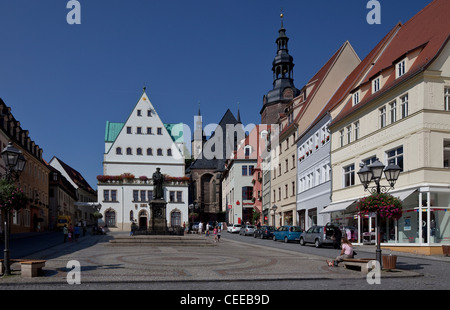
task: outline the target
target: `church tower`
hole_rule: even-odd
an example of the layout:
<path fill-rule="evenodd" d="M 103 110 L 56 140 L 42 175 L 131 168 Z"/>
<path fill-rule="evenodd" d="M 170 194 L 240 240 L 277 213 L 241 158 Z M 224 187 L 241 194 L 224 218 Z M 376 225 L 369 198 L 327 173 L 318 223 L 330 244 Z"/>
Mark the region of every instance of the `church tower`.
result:
<path fill-rule="evenodd" d="M 279 113 L 283 112 L 286 106 L 292 99 L 300 94 L 300 91 L 294 86 L 293 71 L 294 64 L 293 62 L 293 58 L 288 52 L 288 43 L 289 39 L 286 35 L 286 30 L 283 25 L 283 14 L 280 14 L 281 22 L 281 27 L 279 30 L 279 35 L 275 42 L 277 45 L 277 53 L 272 63 L 273 79 L 273 89 L 263 96 L 263 106 L 260 112 L 262 124 L 273 124 L 277 123 Z"/>
<path fill-rule="evenodd" d="M 203 131 L 203 125 L 202 118 L 200 110 L 200 102 L 199 104 L 198 114 L 195 118 L 194 116 L 195 122 L 195 127 L 193 137 L 191 144 L 191 150 L 193 159 L 196 159 L 202 154 L 203 146 L 206 140 L 206 138 Z"/>

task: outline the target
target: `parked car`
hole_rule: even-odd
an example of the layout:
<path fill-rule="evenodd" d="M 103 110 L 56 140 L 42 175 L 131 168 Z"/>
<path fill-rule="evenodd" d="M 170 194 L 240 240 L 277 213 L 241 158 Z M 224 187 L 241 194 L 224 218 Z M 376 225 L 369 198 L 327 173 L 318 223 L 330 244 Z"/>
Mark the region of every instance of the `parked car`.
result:
<path fill-rule="evenodd" d="M 300 226 L 293 226 L 285 225 L 287 226 L 282 226 L 273 232 L 273 241 L 282 240 L 287 243 L 287 242 L 292 241 L 299 241 L 302 233 L 302 230 Z"/>
<path fill-rule="evenodd" d="M 253 235 L 255 231 L 256 227 L 253 225 L 246 225 L 248 224 L 241 226 L 239 233 L 239 235 L 243 235 L 245 236 L 249 235 Z"/>
<path fill-rule="evenodd" d="M 192 231 L 198 231 L 199 227 L 199 222 L 194 222 L 192 225 Z"/>
<path fill-rule="evenodd" d="M 317 225 L 311 227 L 306 231 L 302 235 L 300 239 L 300 244 L 303 245 L 310 243 L 315 244 L 316 247 L 320 247 L 323 245 L 335 245 L 335 240 L 334 236 L 338 236 L 339 239 L 342 234 L 338 225 L 336 224 L 329 223 L 321 227 Z M 340 244 L 340 240 L 339 241 Z"/>
<path fill-rule="evenodd" d="M 227 232 L 232 233 L 236 233 L 240 231 L 241 225 L 242 224 L 233 224 L 229 226 L 228 225 Z"/>
<path fill-rule="evenodd" d="M 267 238 L 272 238 L 273 236 L 274 228 L 275 227 L 271 226 L 263 225 L 265 226 L 261 226 L 255 230 L 254 235 L 255 239 L 256 238 L 258 237 L 262 239 Z"/>

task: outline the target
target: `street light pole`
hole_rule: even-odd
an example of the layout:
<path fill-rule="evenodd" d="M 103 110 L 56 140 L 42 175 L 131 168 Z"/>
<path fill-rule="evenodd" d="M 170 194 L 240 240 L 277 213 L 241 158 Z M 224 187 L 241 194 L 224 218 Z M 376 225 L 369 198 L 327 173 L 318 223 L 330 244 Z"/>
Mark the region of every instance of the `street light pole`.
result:
<path fill-rule="evenodd" d="M 364 163 L 360 164 L 361 169 L 358 171 L 358 175 L 363 186 L 365 191 L 379 194 L 382 192 L 387 192 L 391 189 L 393 189 L 401 171 L 401 169 L 398 165 L 391 163 L 386 167 L 376 158 L 375 162 L 374 162 L 368 166 Z M 382 261 L 381 238 L 381 226 L 380 213 L 378 209 L 376 213 L 377 229 L 377 236 L 376 259 L 379 263 L 382 269 Z M 383 171 L 387 180 L 389 184 L 389 187 L 379 185 Z M 370 181 L 374 181 L 376 187 L 369 188 Z"/>
<path fill-rule="evenodd" d="M 8 183 L 18 179 L 25 166 L 26 160 L 22 154 L 22 152 L 14 147 L 10 141 L 7 146 L 2 150 L 1 155 L 4 162 L 5 163 L 6 173 L 5 177 Z M 4 208 L 5 216 L 5 220 L 4 225 L 5 237 L 4 260 L 4 275 L 11 275 L 10 262 L 9 236 L 10 208 Z"/>

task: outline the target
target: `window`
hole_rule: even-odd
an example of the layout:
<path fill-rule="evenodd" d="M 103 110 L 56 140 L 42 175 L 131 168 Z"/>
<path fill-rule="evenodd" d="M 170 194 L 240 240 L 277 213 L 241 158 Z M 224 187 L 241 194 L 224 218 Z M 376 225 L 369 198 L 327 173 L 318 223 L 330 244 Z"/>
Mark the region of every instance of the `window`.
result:
<path fill-rule="evenodd" d="M 137 132 L 135 133 L 139 134 L 142 134 L 142 127 L 137 127 L 136 130 L 137 128 Z"/>
<path fill-rule="evenodd" d="M 148 190 L 147 192 L 147 196 L 149 201 L 153 199 L 153 191 L 152 190 Z"/>
<path fill-rule="evenodd" d="M 142 201 L 146 201 L 146 192 L 145 190 L 141 190 L 140 193 L 140 200 Z"/>
<path fill-rule="evenodd" d="M 152 127 L 147 127 L 147 134 L 150 135 L 152 134 Z"/>
<path fill-rule="evenodd" d="M 383 107 L 379 109 L 380 128 L 384 128 L 386 125 L 386 108 L 384 105 Z"/>
<path fill-rule="evenodd" d="M 138 156 L 139 155 L 142 155 L 142 148 L 137 148 L 136 152 Z"/>
<path fill-rule="evenodd" d="M 406 71 L 406 67 L 405 60 L 402 60 L 402 61 L 398 63 L 396 67 L 397 67 L 396 74 L 397 72 L 397 76 L 396 77 L 398 78 L 404 75 Z"/>
<path fill-rule="evenodd" d="M 295 181 L 292 181 L 291 185 L 292 187 L 292 196 L 294 196 L 296 194 Z"/>
<path fill-rule="evenodd" d="M 104 190 L 103 193 L 104 195 L 103 200 L 105 201 L 109 201 L 110 199 L 110 191 L 108 190 Z"/>
<path fill-rule="evenodd" d="M 443 143 L 443 167 L 446 168 L 450 168 L 450 140 L 444 140 Z"/>
<path fill-rule="evenodd" d="M 246 187 L 242 187 L 242 200 L 251 200 L 253 196 L 253 187 L 248 186 Z"/>
<path fill-rule="evenodd" d="M 147 112 L 147 116 L 150 117 L 152 116 L 152 110 L 148 110 Z"/>
<path fill-rule="evenodd" d="M 177 197 L 176 195 L 177 201 L 177 202 L 181 202 L 183 201 L 182 196 L 182 191 L 177 191 L 176 193 Z"/>
<path fill-rule="evenodd" d="M 341 130 L 340 133 L 340 146 L 343 147 L 344 145 L 344 130 Z"/>
<path fill-rule="evenodd" d="M 171 149 L 167 149 L 167 156 L 172 156 L 172 150 Z"/>
<path fill-rule="evenodd" d="M 392 101 L 394 102 L 390 103 L 390 123 L 392 123 L 396 122 L 397 118 L 396 101 Z"/>
<path fill-rule="evenodd" d="M 287 173 L 289 169 L 288 159 L 286 159 L 285 162 L 285 173 Z"/>
<path fill-rule="evenodd" d="M 133 201 L 139 201 L 139 190 L 133 190 Z"/>
<path fill-rule="evenodd" d="M 402 146 L 395 149 L 386 152 L 387 160 L 386 162 L 389 164 L 393 163 L 398 165 L 401 169 L 402 172 L 403 170 L 403 148 Z"/>
<path fill-rule="evenodd" d="M 350 144 L 351 142 L 351 126 L 348 126 L 346 127 L 347 131 L 347 135 L 346 133 L 347 139 L 347 143 Z"/>
<path fill-rule="evenodd" d="M 446 111 L 450 111 L 450 87 L 444 89 L 444 108 Z"/>
<path fill-rule="evenodd" d="M 152 148 L 147 148 L 147 154 L 148 156 L 152 156 L 153 155 Z"/>
<path fill-rule="evenodd" d="M 380 79 L 379 77 L 377 78 L 374 80 L 373 79 L 372 86 L 373 86 L 372 91 L 374 93 L 380 90 Z"/>
<path fill-rule="evenodd" d="M 111 201 L 117 201 L 117 190 L 111 190 Z"/>
<path fill-rule="evenodd" d="M 353 186 L 355 183 L 355 171 L 354 164 L 352 164 L 343 168 L 344 176 L 344 187 L 346 187 Z"/>
<path fill-rule="evenodd" d="M 245 157 L 249 157 L 251 152 L 251 147 L 250 146 L 246 146 L 245 149 Z"/>
<path fill-rule="evenodd" d="M 357 93 L 356 91 L 353 95 L 353 105 L 354 105 L 358 104 L 360 100 L 359 95 L 359 90 Z"/>
<path fill-rule="evenodd" d="M 126 150 L 127 155 L 132 155 L 132 150 L 129 146 Z"/>
<path fill-rule="evenodd" d="M 354 124 L 354 139 L 355 141 L 359 139 L 359 133 L 360 129 L 359 125 L 359 121 L 356 121 Z"/>
<path fill-rule="evenodd" d="M 363 163 L 368 166 L 375 162 L 377 159 L 377 157 L 375 156 L 373 156 L 367 159 L 363 160 Z"/>
<path fill-rule="evenodd" d="M 122 151 L 121 147 L 117 147 L 116 150 L 116 155 L 122 155 Z"/>
<path fill-rule="evenodd" d="M 142 116 L 141 111 L 139 108 L 137 111 L 137 116 Z"/>
<path fill-rule="evenodd" d="M 163 154 L 162 150 L 163 149 L 159 148 L 157 150 L 157 156 L 162 156 Z"/>
<path fill-rule="evenodd" d="M 175 191 L 170 191 L 169 194 L 169 201 L 171 202 L 175 202 Z"/>
<path fill-rule="evenodd" d="M 162 129 L 163 128 L 159 127 L 157 129 L 157 135 L 162 135 Z"/>
<path fill-rule="evenodd" d="M 242 166 L 242 176 L 247 176 L 248 175 L 247 166 Z"/>
<path fill-rule="evenodd" d="M 132 127 L 128 126 L 127 125 L 126 131 L 127 129 L 127 134 L 131 134 L 132 132 Z"/>
<path fill-rule="evenodd" d="M 249 175 L 253 175 L 254 170 L 254 166 L 253 165 L 249 165 Z"/>
<path fill-rule="evenodd" d="M 285 184 L 285 198 L 288 198 L 288 186 L 289 185 Z"/>
<path fill-rule="evenodd" d="M 401 110 L 402 118 L 406 118 L 408 115 L 408 94 L 400 98 L 401 100 Z"/>

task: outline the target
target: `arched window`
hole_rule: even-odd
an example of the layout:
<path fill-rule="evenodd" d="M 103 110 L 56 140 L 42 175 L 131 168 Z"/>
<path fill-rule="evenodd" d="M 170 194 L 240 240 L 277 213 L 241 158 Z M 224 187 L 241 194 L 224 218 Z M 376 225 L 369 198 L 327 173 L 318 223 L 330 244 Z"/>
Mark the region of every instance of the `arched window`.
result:
<path fill-rule="evenodd" d="M 116 150 L 116 154 L 118 155 L 122 155 L 122 151 L 121 147 L 117 147 Z"/>
<path fill-rule="evenodd" d="M 153 154 L 152 148 L 147 148 L 147 154 L 148 156 L 152 156 Z"/>
<path fill-rule="evenodd" d="M 181 225 L 181 212 L 177 211 L 173 211 L 171 214 L 171 227 L 180 227 Z"/>
<path fill-rule="evenodd" d="M 105 213 L 105 222 L 106 226 L 111 227 L 115 227 L 116 225 L 116 214 L 114 210 L 107 210 Z"/>
<path fill-rule="evenodd" d="M 163 154 L 163 152 L 161 148 L 158 148 L 157 150 L 157 154 L 158 156 L 162 156 Z"/>
<path fill-rule="evenodd" d="M 126 150 L 127 155 L 132 155 L 132 150 L 129 146 Z"/>
<path fill-rule="evenodd" d="M 137 155 L 142 155 L 142 148 L 137 148 Z"/>
<path fill-rule="evenodd" d="M 172 150 L 171 149 L 167 149 L 167 156 L 172 156 Z"/>

